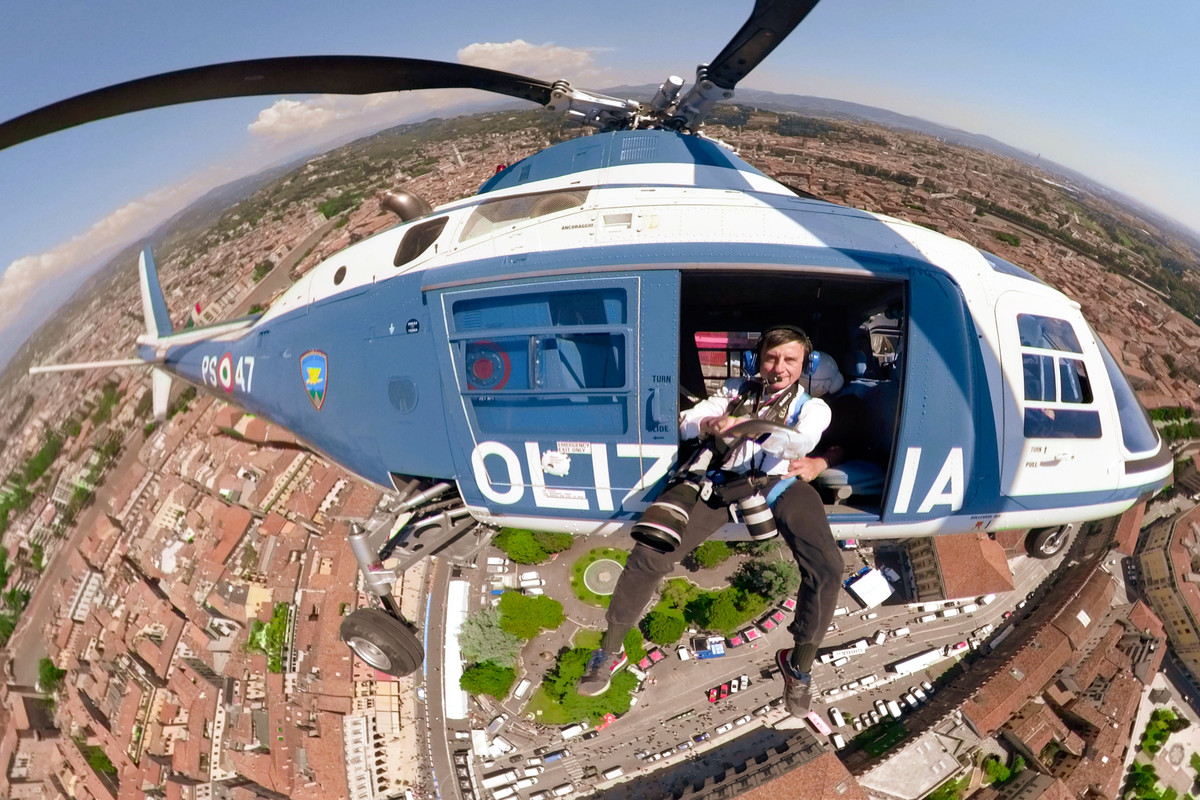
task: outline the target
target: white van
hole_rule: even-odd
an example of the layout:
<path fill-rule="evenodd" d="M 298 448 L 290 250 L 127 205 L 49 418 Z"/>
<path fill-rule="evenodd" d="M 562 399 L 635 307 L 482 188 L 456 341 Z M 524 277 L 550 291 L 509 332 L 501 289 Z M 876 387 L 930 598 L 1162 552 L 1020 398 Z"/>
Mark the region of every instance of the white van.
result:
<path fill-rule="evenodd" d="M 544 595 L 544 590 L 539 587 L 526 587 L 521 589 L 522 593 L 528 596 L 540 596 Z"/>
<path fill-rule="evenodd" d="M 873 640 L 873 644 L 878 645 L 882 644 L 887 638 L 887 633 L 882 629 L 877 631 L 874 635 Z"/>
<path fill-rule="evenodd" d="M 565 783 L 554 787 L 552 790 L 553 796 L 560 797 L 568 795 L 574 792 L 574 786 L 570 783 Z"/>
<path fill-rule="evenodd" d="M 864 677 L 859 680 L 860 684 L 865 687 L 874 684 L 878 680 L 877 676 L 872 674 Z"/>
<path fill-rule="evenodd" d="M 952 617 L 957 616 L 960 612 L 958 608 L 946 608 L 940 613 L 944 618 L 948 618 Z"/>
<path fill-rule="evenodd" d="M 623 775 L 623 769 L 619 766 L 615 766 L 605 770 L 600 774 L 607 780 L 611 780 Z"/>
<path fill-rule="evenodd" d="M 996 595 L 994 593 L 990 593 L 978 599 L 978 603 L 981 605 L 987 605 L 991 603 L 996 599 Z"/>
<path fill-rule="evenodd" d="M 537 577 L 529 579 L 523 578 L 520 581 L 520 588 L 528 588 L 541 587 L 545 585 L 545 579 L 535 578 Z"/>
<path fill-rule="evenodd" d="M 834 733 L 832 737 L 832 741 L 836 749 L 839 750 L 844 749 L 846 745 L 844 738 L 840 733 Z"/>
<path fill-rule="evenodd" d="M 520 574 L 519 579 L 523 582 L 529 580 L 538 580 L 539 576 L 538 572 L 534 571 L 528 571 Z"/>
<path fill-rule="evenodd" d="M 886 704 L 889 714 L 896 719 L 900 719 L 902 715 L 902 712 L 898 703 L 894 700 L 888 700 Z"/>
<path fill-rule="evenodd" d="M 507 558 L 491 556 L 489 556 L 486 563 L 489 565 L 494 565 L 503 566 L 509 563 Z"/>
<path fill-rule="evenodd" d="M 829 716 L 835 727 L 840 728 L 846 726 L 845 718 L 839 709 L 835 707 L 831 707 L 829 711 Z"/>
<path fill-rule="evenodd" d="M 678 657 L 681 661 L 686 661 L 690 659 L 691 655 L 688 649 L 685 645 L 680 645 L 677 649 L 676 653 Z"/>
<path fill-rule="evenodd" d="M 918 618 L 917 621 L 919 623 L 926 623 L 931 622 L 937 619 L 936 614 L 927 614 Z"/>
<path fill-rule="evenodd" d="M 571 739 L 581 735 L 583 733 L 590 727 L 588 723 L 583 722 L 581 723 L 577 723 L 562 729 L 561 732 L 562 739 Z"/>
<path fill-rule="evenodd" d="M 520 699 L 524 697 L 531 687 L 532 683 L 529 679 L 522 679 L 516 687 L 513 693 L 514 698 Z"/>
<path fill-rule="evenodd" d="M 495 800 L 504 800 L 504 798 L 513 797 L 517 792 L 517 787 L 510 785 L 508 786 L 504 786 L 493 790 L 492 795 Z"/>
<path fill-rule="evenodd" d="M 901 627 L 891 631 L 892 638 L 896 638 L 909 635 L 911 631 L 909 627 Z"/>
<path fill-rule="evenodd" d="M 834 611 L 834 617 L 844 616 L 848 614 L 848 607 L 837 607 Z"/>
<path fill-rule="evenodd" d="M 832 666 L 837 667 L 841 666 L 849 662 L 850 658 L 845 656 L 832 661 Z"/>

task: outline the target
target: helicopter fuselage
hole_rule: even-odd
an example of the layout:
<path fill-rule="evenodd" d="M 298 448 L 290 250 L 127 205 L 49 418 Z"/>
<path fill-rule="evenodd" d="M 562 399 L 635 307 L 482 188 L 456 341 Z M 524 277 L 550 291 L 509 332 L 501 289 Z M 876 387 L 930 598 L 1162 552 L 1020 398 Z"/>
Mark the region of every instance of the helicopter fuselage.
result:
<path fill-rule="evenodd" d="M 716 143 L 696 136 L 653 130 L 598 134 L 564 142 L 507 167 L 476 194 L 351 246 L 308 272 L 255 321 L 213 338 L 148 336 L 141 341 L 143 357 L 216 395 L 284 426 L 316 450 L 380 486 L 410 477 L 454 481 L 471 514 L 485 522 L 583 534 L 625 530 L 663 486 L 676 460 L 680 401 L 704 393 L 719 376 L 706 375 L 699 340 L 715 332 L 729 341 L 778 321 L 803 325 L 819 349 L 844 365 L 845 392 L 856 392 L 867 408 L 880 489 L 827 509 L 838 538 L 884 538 L 1046 526 L 1111 516 L 1165 484 L 1172 462 L 1117 366 L 1072 300 L 1010 263 L 916 224 L 797 196 Z"/>

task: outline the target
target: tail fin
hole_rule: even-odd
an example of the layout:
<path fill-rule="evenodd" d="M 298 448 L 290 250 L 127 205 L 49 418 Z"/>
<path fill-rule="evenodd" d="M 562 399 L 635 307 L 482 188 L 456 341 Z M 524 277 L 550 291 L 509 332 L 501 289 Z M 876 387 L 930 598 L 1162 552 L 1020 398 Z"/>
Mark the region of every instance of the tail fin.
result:
<path fill-rule="evenodd" d="M 156 266 L 150 248 L 142 250 L 139 261 L 139 274 L 144 316 L 148 333 L 151 337 L 162 338 L 172 334 L 173 330 L 164 297 L 158 280 Z"/>
<path fill-rule="evenodd" d="M 173 330 L 163 293 L 158 279 L 156 266 L 151 250 L 145 247 L 139 258 L 139 275 L 144 317 L 148 335 L 152 338 L 163 338 L 171 335 Z M 172 380 L 170 374 L 158 368 L 153 368 L 151 379 L 153 418 L 162 422 L 166 417 Z"/>

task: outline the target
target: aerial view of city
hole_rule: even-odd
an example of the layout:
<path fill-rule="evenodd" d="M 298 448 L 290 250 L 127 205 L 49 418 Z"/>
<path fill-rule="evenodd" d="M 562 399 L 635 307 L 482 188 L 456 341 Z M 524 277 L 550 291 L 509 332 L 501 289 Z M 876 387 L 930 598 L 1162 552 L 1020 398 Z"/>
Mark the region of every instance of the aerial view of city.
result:
<path fill-rule="evenodd" d="M 640 123 L 564 125 L 562 115 L 516 106 L 450 113 L 348 137 L 207 193 L 107 259 L 10 354 L 0 385 L 0 798 L 463 800 L 813 798 L 1036 800 L 1200 797 L 1200 233 L 1072 169 L 990 139 L 872 108 L 740 90 L 692 127 Z M 804 447 L 785 437 L 779 471 L 818 500 L 832 530 L 819 567 L 834 574 L 818 601 L 809 562 L 787 529 L 794 488 L 768 498 L 784 535 L 758 534 L 753 494 L 716 502 L 724 526 L 692 551 L 680 550 L 627 634 L 613 611 L 655 550 L 671 554 L 689 519 L 645 526 L 693 473 L 693 515 L 735 471 L 692 471 L 679 442 L 691 409 L 770 371 L 786 344 L 806 347 L 799 404 L 832 411 Z M 721 417 L 761 417 L 740 446 L 762 448 L 805 422 L 769 411 L 730 403 Z M 807 662 L 794 660 L 807 603 L 825 609 Z M 770 347 L 757 337 L 777 323 L 803 337 Z M 653 106 L 654 84 L 625 90 Z"/>

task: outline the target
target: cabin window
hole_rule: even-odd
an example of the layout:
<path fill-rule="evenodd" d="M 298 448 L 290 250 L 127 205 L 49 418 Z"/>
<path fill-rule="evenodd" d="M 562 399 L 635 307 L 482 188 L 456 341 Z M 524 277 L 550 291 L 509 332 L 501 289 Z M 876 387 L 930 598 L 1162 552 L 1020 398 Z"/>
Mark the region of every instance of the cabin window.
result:
<path fill-rule="evenodd" d="M 489 234 L 496 230 L 540 217 L 581 207 L 587 199 L 588 190 L 567 190 L 509 197 L 482 203 L 474 209 L 464 226 L 459 240 L 463 242 Z"/>
<path fill-rule="evenodd" d="M 419 223 L 408 230 L 402 239 L 394 257 L 394 266 L 399 267 L 411 262 L 433 245 L 447 224 L 448 218 L 444 216 Z"/>
<path fill-rule="evenodd" d="M 481 432 L 570 433 L 580 425 L 618 435 L 627 431 L 631 407 L 628 351 L 635 339 L 629 322 L 630 306 L 628 289 L 611 285 L 566 289 L 530 287 L 508 295 L 500 292 L 453 302 L 451 315 L 453 330 L 451 335 L 462 394 L 468 399 Z"/>
<path fill-rule="evenodd" d="M 1022 353 L 1024 412 L 1024 434 L 1026 438 L 1101 438 L 1099 411 L 1079 408 L 1093 403 L 1093 394 L 1085 362 L 1074 355 L 1083 353 L 1079 341 L 1070 321 L 1032 314 L 1018 314 L 1017 321 Z"/>

